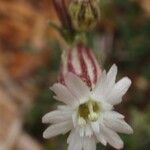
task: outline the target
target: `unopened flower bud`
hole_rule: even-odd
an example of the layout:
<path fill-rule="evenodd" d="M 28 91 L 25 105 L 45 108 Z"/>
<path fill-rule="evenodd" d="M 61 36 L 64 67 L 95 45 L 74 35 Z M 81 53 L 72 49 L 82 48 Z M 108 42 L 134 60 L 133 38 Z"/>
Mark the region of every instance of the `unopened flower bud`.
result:
<path fill-rule="evenodd" d="M 74 28 L 79 31 L 87 31 L 92 29 L 96 26 L 99 16 L 99 7 L 98 0 L 72 0 L 69 7 L 69 12 Z"/>
<path fill-rule="evenodd" d="M 78 44 L 71 49 L 67 51 L 64 51 L 62 57 L 62 64 L 61 73 L 59 78 L 59 82 L 65 84 L 64 79 L 68 72 L 71 72 L 75 74 L 79 77 L 91 88 L 93 88 L 98 79 L 101 74 L 101 69 L 99 64 L 98 63 L 92 50 L 83 44 L 79 43 L 81 44 Z"/>

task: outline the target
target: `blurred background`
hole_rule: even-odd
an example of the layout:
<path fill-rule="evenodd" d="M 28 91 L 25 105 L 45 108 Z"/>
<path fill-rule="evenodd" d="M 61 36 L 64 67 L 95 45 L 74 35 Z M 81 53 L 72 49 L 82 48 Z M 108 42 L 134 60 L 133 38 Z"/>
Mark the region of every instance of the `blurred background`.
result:
<path fill-rule="evenodd" d="M 48 25 L 49 20 L 53 21 L 58 24 L 60 24 L 52 4 L 52 0 L 0 0 L 0 150 L 66 150 L 67 146 L 66 141 L 67 135 L 63 136 L 61 135 L 45 141 L 42 137 L 42 133 L 48 125 L 41 124 L 41 119 L 44 114 L 56 108 L 57 102 L 52 98 L 53 94 L 49 89 L 49 86 L 53 84 L 57 78 L 60 62 L 60 58 L 63 42 L 62 38 L 57 31 Z M 134 135 L 121 135 L 125 143 L 125 150 L 150 150 L 150 0 L 101 0 L 100 4 L 101 10 L 101 17 L 96 30 L 88 34 L 89 46 L 94 48 L 96 54 L 98 59 L 105 67 L 107 69 L 114 63 L 118 64 L 119 70 L 118 79 L 127 75 L 133 80 L 132 85 L 125 97 L 123 103 L 115 108 L 126 116 L 126 121 L 131 124 L 134 130 Z M 96 150 L 111 150 L 112 148 L 108 146 L 104 148 L 100 143 Z"/>

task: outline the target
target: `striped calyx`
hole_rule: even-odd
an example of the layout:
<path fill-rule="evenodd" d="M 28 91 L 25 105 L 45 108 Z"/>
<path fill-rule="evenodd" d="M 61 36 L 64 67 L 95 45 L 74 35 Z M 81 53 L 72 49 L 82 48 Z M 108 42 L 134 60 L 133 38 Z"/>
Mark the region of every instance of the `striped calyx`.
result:
<path fill-rule="evenodd" d="M 98 63 L 94 54 L 91 49 L 84 45 L 85 44 L 79 43 L 81 44 L 77 44 L 74 48 L 63 52 L 62 57 L 62 61 L 61 72 L 59 78 L 59 82 L 65 84 L 65 80 L 64 79 L 68 72 L 71 72 L 75 74 L 83 80 L 90 88 L 94 88 L 95 85 L 98 79 L 101 74 L 101 69 Z"/>

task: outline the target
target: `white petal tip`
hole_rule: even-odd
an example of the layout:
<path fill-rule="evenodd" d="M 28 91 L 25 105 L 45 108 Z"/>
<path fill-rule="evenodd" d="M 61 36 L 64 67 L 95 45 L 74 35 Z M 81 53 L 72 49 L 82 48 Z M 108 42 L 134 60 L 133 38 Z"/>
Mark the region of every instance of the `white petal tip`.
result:
<path fill-rule="evenodd" d="M 58 99 L 57 96 L 54 95 L 53 98 L 57 100 Z"/>
<path fill-rule="evenodd" d="M 54 92 L 55 91 L 53 86 L 49 87 L 50 91 Z"/>
<path fill-rule="evenodd" d="M 115 144 L 111 144 L 109 145 L 116 149 L 119 150 L 123 149 L 124 145 L 124 143 L 122 142 L 120 143 L 118 143 L 114 145 Z"/>
<path fill-rule="evenodd" d="M 45 118 L 43 116 L 42 121 L 42 123 L 45 123 Z"/>
<path fill-rule="evenodd" d="M 113 64 L 111 68 L 115 69 L 116 71 L 117 69 L 117 65 L 115 64 Z"/>
<path fill-rule="evenodd" d="M 121 145 L 117 147 L 115 148 L 119 150 L 123 149 L 124 145 L 123 143 L 122 145 Z"/>
<path fill-rule="evenodd" d="M 107 146 L 107 142 L 106 141 L 102 143 L 104 146 Z"/>
<path fill-rule="evenodd" d="M 134 132 L 132 128 L 131 127 L 128 129 L 128 133 L 126 134 L 133 134 Z"/>
<path fill-rule="evenodd" d="M 125 79 L 129 86 L 130 86 L 132 82 L 130 78 L 126 77 L 123 79 Z"/>
<path fill-rule="evenodd" d="M 49 87 L 50 90 L 54 92 L 55 92 L 55 89 L 59 86 L 63 84 L 59 83 L 54 83 L 53 85 Z"/>
<path fill-rule="evenodd" d="M 42 118 L 42 123 L 48 123 L 47 118 L 48 117 L 44 116 Z"/>
<path fill-rule="evenodd" d="M 103 70 L 102 75 L 106 75 L 106 70 Z"/>
<path fill-rule="evenodd" d="M 48 139 L 49 138 L 46 131 L 44 131 L 43 134 L 43 138 Z"/>
<path fill-rule="evenodd" d="M 117 148 L 115 149 L 119 150 L 123 149 L 124 145 L 123 141 L 120 141 L 119 143 L 114 146 L 114 148 Z"/>
<path fill-rule="evenodd" d="M 52 90 L 50 89 L 54 86 L 50 86 L 49 89 Z"/>

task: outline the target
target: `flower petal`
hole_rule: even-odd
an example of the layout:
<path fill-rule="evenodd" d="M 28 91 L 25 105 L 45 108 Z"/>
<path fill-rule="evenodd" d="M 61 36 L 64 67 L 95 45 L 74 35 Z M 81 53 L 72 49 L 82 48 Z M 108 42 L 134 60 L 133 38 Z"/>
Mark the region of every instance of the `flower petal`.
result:
<path fill-rule="evenodd" d="M 96 122 L 92 122 L 91 125 L 92 128 L 95 133 L 99 133 L 99 122 L 97 120 Z"/>
<path fill-rule="evenodd" d="M 80 103 L 84 103 L 86 101 L 90 94 L 90 90 L 88 86 L 77 76 L 72 73 L 68 73 L 65 79 L 65 82 L 67 86 L 71 92 L 72 94 L 76 96 L 77 100 L 79 100 Z"/>
<path fill-rule="evenodd" d="M 84 127 L 80 127 L 79 130 L 79 135 L 82 137 L 84 137 L 85 132 L 85 128 Z"/>
<path fill-rule="evenodd" d="M 96 142 L 94 138 L 95 137 L 88 138 L 90 137 L 84 137 L 83 142 L 83 146 L 84 148 L 82 149 L 87 150 L 96 150 Z"/>
<path fill-rule="evenodd" d="M 107 142 L 102 134 L 103 133 L 100 133 L 96 135 L 97 140 L 103 144 L 105 147 L 107 144 Z"/>
<path fill-rule="evenodd" d="M 43 116 L 42 121 L 44 123 L 57 123 L 68 120 L 71 120 L 71 113 L 67 112 L 69 111 L 64 111 L 57 110 L 53 111 L 52 111 Z"/>
<path fill-rule="evenodd" d="M 83 146 L 83 137 L 80 137 L 78 131 L 76 130 L 72 130 L 67 140 L 68 145 L 69 143 L 68 150 L 82 150 Z"/>
<path fill-rule="evenodd" d="M 127 77 L 125 77 L 123 78 L 116 83 L 108 96 L 107 95 L 106 101 L 112 104 L 113 105 L 115 105 L 121 102 L 122 97 L 127 91 L 131 84 L 131 80 Z"/>
<path fill-rule="evenodd" d="M 100 133 L 95 134 L 98 141 L 101 142 L 105 147 L 107 145 L 107 141 L 106 141 L 104 136 L 103 133 L 102 131 L 101 133 L 101 127 L 100 129 Z"/>
<path fill-rule="evenodd" d="M 54 98 L 68 105 L 75 105 L 73 104 L 77 103 L 77 101 L 75 97 L 76 96 L 73 96 L 69 90 L 68 91 L 67 87 L 59 83 L 54 84 L 50 89 L 57 95 L 55 96 L 54 97 Z"/>
<path fill-rule="evenodd" d="M 83 150 L 81 149 L 88 150 L 96 150 L 96 142 L 94 137 L 82 137 L 79 135 L 79 131 L 78 130 L 75 130 L 71 131 L 71 132 L 67 140 L 67 144 L 68 142 L 69 144 L 68 150 Z"/>
<path fill-rule="evenodd" d="M 116 119 L 124 119 L 124 116 L 121 114 L 115 111 L 107 111 L 103 113 L 103 117 L 105 118 Z"/>
<path fill-rule="evenodd" d="M 114 117 L 114 118 L 107 116 L 108 117 L 104 117 L 104 124 L 108 127 L 112 129 L 117 132 L 129 134 L 132 134 L 133 133 L 133 129 L 122 119 L 118 119 Z"/>
<path fill-rule="evenodd" d="M 106 80 L 107 75 L 106 77 L 106 73 L 105 69 L 102 73 L 102 74 L 97 82 L 95 87 L 92 92 L 92 95 L 93 99 L 99 100 L 103 100 L 104 99 L 103 90 Z"/>
<path fill-rule="evenodd" d="M 104 101 L 100 101 L 101 106 L 100 107 L 103 112 L 112 110 L 113 109 L 113 105 L 111 105 L 111 104 Z"/>
<path fill-rule="evenodd" d="M 105 139 L 104 134 L 102 129 L 104 128 L 102 128 L 103 124 L 102 126 L 100 122 L 99 131 L 99 133 L 95 132 L 95 135 L 98 141 L 101 142 L 105 147 L 107 145 L 107 141 Z"/>
<path fill-rule="evenodd" d="M 93 134 L 93 132 L 90 125 L 87 124 L 85 130 L 85 135 L 89 137 L 91 137 Z"/>
<path fill-rule="evenodd" d="M 102 130 L 103 134 L 106 141 L 112 146 L 117 149 L 119 149 L 123 148 L 123 142 L 117 133 L 110 129 L 104 126 L 103 125 Z"/>
<path fill-rule="evenodd" d="M 60 134 L 65 134 L 66 133 L 73 128 L 73 126 L 72 122 L 68 121 L 66 121 L 64 122 L 52 125 L 45 130 L 43 134 L 43 137 L 47 139 L 48 138 L 50 138 L 56 136 Z"/>
<path fill-rule="evenodd" d="M 108 82 L 107 88 L 107 92 L 111 87 L 112 89 L 112 87 L 115 83 L 117 72 L 117 67 L 114 63 L 108 72 L 107 75 L 107 84 Z"/>
<path fill-rule="evenodd" d="M 99 99 L 101 99 L 99 98 L 104 99 L 106 97 L 112 88 L 112 87 L 115 83 L 117 72 L 117 67 L 115 64 L 113 65 L 112 66 L 108 72 L 106 76 L 106 71 L 104 70 L 101 77 L 100 78 L 95 87 L 95 92 L 94 90 L 95 96 L 96 94 Z"/>

